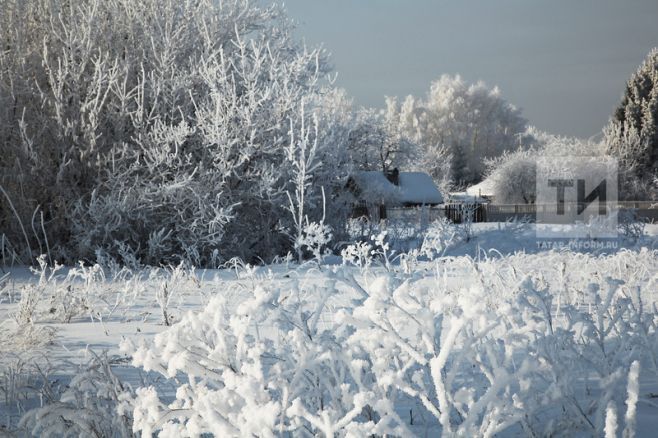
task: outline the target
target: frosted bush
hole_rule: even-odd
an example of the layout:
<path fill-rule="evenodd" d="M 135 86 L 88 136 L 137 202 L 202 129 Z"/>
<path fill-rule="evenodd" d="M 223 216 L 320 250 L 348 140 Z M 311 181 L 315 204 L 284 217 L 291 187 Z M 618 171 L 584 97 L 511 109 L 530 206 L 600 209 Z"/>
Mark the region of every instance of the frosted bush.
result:
<path fill-rule="evenodd" d="M 373 249 L 371 252 L 372 255 L 380 258 L 383 262 L 387 270 L 390 270 L 391 266 L 392 257 L 396 251 L 391 249 L 390 245 L 387 240 L 388 232 L 386 231 L 382 231 L 376 235 L 372 235 L 371 239 L 375 244 Z"/>
<path fill-rule="evenodd" d="M 70 323 L 74 317 L 90 313 L 90 305 L 86 297 L 78 292 L 74 285 L 69 284 L 63 287 L 57 288 L 55 292 L 51 297 L 49 305 L 49 313 L 55 320 L 66 323 Z"/>
<path fill-rule="evenodd" d="M 49 344 L 54 340 L 57 331 L 52 327 L 36 324 L 19 324 L 12 320 L 5 320 L 0 325 L 0 354 L 4 355 L 27 352 L 36 351 Z"/>
<path fill-rule="evenodd" d="M 533 434 L 550 435 L 563 430 L 583 430 L 597 435 L 603 433 L 605 409 L 610 403 L 622 407 L 628 367 L 637 357 L 642 338 L 637 330 L 645 323 L 629 301 L 619 294 L 619 282 L 604 278 L 601 285 L 590 284 L 593 303 L 590 308 L 581 309 L 563 305 L 561 321 L 555 321 L 553 296 L 537 282 L 527 278 L 521 281 L 516 292 L 506 298 L 491 300 L 484 283 L 463 290 L 455 296 L 445 296 L 439 288 L 423 287 L 382 277 L 368 287 L 369 297 L 351 312 L 342 311 L 338 320 L 355 327 L 345 344 L 366 353 L 368 365 L 383 393 L 403 395 L 414 399 L 439 422 L 444 433 L 471 436 L 492 436 L 516 424 Z M 564 413 L 547 424 L 534 418 L 534 413 L 558 407 Z M 593 371 L 598 375 L 589 390 L 579 389 L 578 381 Z"/>
<path fill-rule="evenodd" d="M 134 409 L 134 431 L 146 434 L 158 431 L 165 436 L 210 433 L 229 435 L 248 434 L 267 436 L 286 434 L 361 435 L 411 435 L 439 429 L 444 435 L 489 436 L 512 432 L 544 437 L 566 432 L 600 436 L 612 428 L 612 411 L 617 432 L 635 430 L 635 407 L 643 396 L 638 391 L 639 363 L 657 363 L 658 341 L 654 304 L 643 291 L 655 286 L 656 254 L 650 251 L 624 252 L 608 256 L 553 252 L 478 260 L 466 258 L 443 259 L 403 272 L 374 265 L 375 252 L 386 251 L 385 236 L 379 235 L 371 242 L 352 245 L 342 252 L 347 265 L 334 267 L 318 274 L 322 280 L 309 285 L 295 276 L 282 285 L 272 276 L 241 275 L 243 299 L 236 301 L 232 293 L 212 298 L 203 312 L 189 313 L 151 342 L 137 344 L 127 339 L 121 347 L 133 356 L 133 364 L 178 380 L 179 387 L 174 400 L 169 402 L 157 387 L 139 388 Z M 465 277 L 461 282 L 449 281 L 457 272 Z M 358 267 L 368 273 L 357 280 Z M 335 317 L 328 321 L 325 316 L 329 310 Z M 410 406 L 402 418 L 401 406 Z"/>
<path fill-rule="evenodd" d="M 363 270 L 367 269 L 372 263 L 372 252 L 373 248 L 371 244 L 367 242 L 356 242 L 356 243 L 349 245 L 341 251 L 341 256 L 343 260 L 343 263 L 348 263 L 358 267 Z"/>
<path fill-rule="evenodd" d="M 52 376 L 27 390 L 31 367 L 1 360 L 18 351 L 33 351 L 54 339 L 54 331 L 41 324 L 19 324 L 12 318 L 0 324 L 0 379 L 0 395 L 8 394 L 12 408 L 24 410 L 44 390 L 43 409 L 30 414 L 24 429 L 38 435 L 59 430 L 58 415 L 68 419 L 74 432 L 128 430 L 129 434 L 157 432 L 168 437 L 200 434 L 278 436 L 283 435 L 382 436 L 443 435 L 488 436 L 506 434 L 552 436 L 566 433 L 603 436 L 614 412 L 616 432 L 631 437 L 638 423 L 638 409 L 653 403 L 643 385 L 658 379 L 658 321 L 654 291 L 658 285 L 658 252 L 644 249 L 605 255 L 553 251 L 540 253 L 468 257 L 439 257 L 444 239 L 430 247 L 437 256 L 428 263 L 413 252 L 399 257 L 401 265 L 396 267 L 384 233 L 344 249 L 344 265 L 283 272 L 283 265 L 265 269 L 233 258 L 212 288 L 186 265 L 135 272 L 111 272 L 83 264 L 72 269 L 67 276 L 55 275 L 45 263 L 33 281 L 44 298 L 72 286 L 74 295 L 87 297 L 93 322 L 111 319 L 115 311 L 134 321 L 136 299 L 150 300 L 153 324 L 161 322 L 157 294 L 166 284 L 169 326 L 153 338 L 123 341 L 123 351 L 131 355 L 133 364 L 169 379 L 165 385 L 145 383 L 134 392 L 97 366 L 97 377 L 74 379 L 65 396 L 47 386 L 58 384 Z M 180 303 L 196 292 L 206 308 L 179 316 Z M 48 316 L 47 299 L 34 312 L 36 321 Z M 17 305 L 13 294 L 4 294 Z"/>
<path fill-rule="evenodd" d="M 510 337 L 519 337 L 519 346 L 501 343 L 495 331 L 502 330 L 513 313 L 512 307 L 502 314 L 488 307 L 477 289 L 470 289 L 455 299 L 443 299 L 438 290 L 416 289 L 405 282 L 401 284 L 382 278 L 371 285 L 369 298 L 350 315 L 344 312 L 338 318 L 356 328 L 346 344 L 367 351 L 368 363 L 382 391 L 394 399 L 403 396 L 415 399 L 442 427 L 443 433 L 472 436 L 489 436 L 503 430 L 521 419 L 525 412 L 522 402 L 532 391 L 519 385 L 521 380 L 530 377 L 537 364 L 530 356 L 515 365 L 514 356 L 522 349 L 522 327 L 507 326 Z"/>
<path fill-rule="evenodd" d="M 296 239 L 295 246 L 296 248 L 305 249 L 311 251 L 315 260 L 321 262 L 323 257 L 329 252 L 327 246 L 331 241 L 333 237 L 331 227 L 321 222 L 310 222 L 305 225 L 300 236 Z"/>
<path fill-rule="evenodd" d="M 45 254 L 37 258 L 39 268 L 31 268 L 31 273 L 39 279 L 33 282 L 26 282 L 21 288 L 20 298 L 14 318 L 19 324 L 26 324 L 48 319 L 66 323 L 71 322 L 73 318 L 84 315 L 94 317 L 93 313 L 95 304 L 104 299 L 102 287 L 106 280 L 103 270 L 99 265 L 87 266 L 81 261 L 77 267 L 69 269 L 67 274 L 63 276 L 63 266 L 56 263 L 52 266 L 47 263 Z"/>
<path fill-rule="evenodd" d="M 195 270 L 186 268 L 184 261 L 177 266 L 169 266 L 164 270 L 164 274 L 160 273 L 155 274 L 156 278 L 160 278 L 156 287 L 155 296 L 156 301 L 160 309 L 161 317 L 161 321 L 163 325 L 167 326 L 171 325 L 172 317 L 169 313 L 169 308 L 173 298 L 178 295 L 180 299 L 180 289 L 186 281 L 195 280 Z M 150 275 L 154 276 L 153 271 Z"/>
<path fill-rule="evenodd" d="M 119 380 L 112 371 L 109 359 L 105 356 L 97 356 L 88 367 L 73 378 L 57 401 L 53 401 L 40 408 L 29 411 L 22 418 L 18 427 L 30 436 L 47 436 L 80 437 L 84 436 L 107 437 L 131 437 L 132 411 L 132 396 L 131 388 Z"/>
<path fill-rule="evenodd" d="M 31 262 L 33 249 L 41 248 L 59 260 L 92 259 L 99 252 L 128 266 L 178 264 L 183 258 L 197 266 L 214 266 L 236 255 L 248 261 L 285 254 L 295 243 L 279 232 L 293 223 L 285 210 L 286 194 L 295 184 L 295 170 L 285 154 L 289 143 L 297 144 L 299 128 L 304 124 L 318 129 L 300 131 L 315 149 L 317 161 L 332 163 L 303 181 L 333 194 L 341 190 L 351 165 L 346 149 L 354 121 L 349 100 L 326 81 L 330 68 L 326 51 L 305 46 L 296 38 L 293 24 L 282 7 L 241 0 L 224 1 L 80 0 L 73 4 L 67 0 L 7 0 L 0 18 L 0 39 L 6 43 L 0 55 L 0 156 L 1 191 L 0 220 L 5 226 L 0 234 L 0 251 L 3 263 Z M 304 202 L 311 221 L 319 217 L 318 193 L 309 193 Z M 338 212 L 345 204 L 341 196 L 330 196 L 331 212 Z"/>
<path fill-rule="evenodd" d="M 49 267 L 44 254 L 37 258 L 38 268 L 30 268 L 33 275 L 38 276 L 38 282 L 24 285 L 22 289 L 18 308 L 14 314 L 14 318 L 19 325 L 31 324 L 35 322 L 39 315 L 39 306 L 46 293 L 46 289 L 49 284 L 53 283 L 57 274 L 63 267 L 57 264 L 52 268 Z"/>
<path fill-rule="evenodd" d="M 15 349 L 11 347 L 21 345 L 29 345 L 15 338 L 9 340 L 8 344 L 3 341 L 0 345 L 0 390 L 0 432 L 4 425 L 8 425 L 10 431 L 13 424 L 29 409 L 33 406 L 35 399 L 39 399 L 46 403 L 52 400 L 52 396 L 59 393 L 61 386 L 55 377 L 58 370 L 49 363 L 48 358 L 34 352 L 33 348 L 36 344 L 30 344 L 31 348 L 25 349 L 19 348 Z M 20 337 L 24 333 L 16 333 L 15 337 Z"/>
<path fill-rule="evenodd" d="M 34 322 L 36 317 L 37 309 L 42 297 L 41 289 L 37 286 L 33 285 L 25 285 L 21 291 L 21 297 L 19 302 L 17 311 L 13 315 L 16 322 L 20 325 L 30 324 Z"/>
<path fill-rule="evenodd" d="M 391 264 L 394 258 L 395 251 L 390 249 L 390 245 L 387 239 L 388 232 L 384 230 L 370 236 L 371 243 L 364 241 L 358 241 L 353 244 L 349 245 L 340 252 L 343 259 L 343 264 L 350 264 L 356 266 L 363 272 L 367 271 L 373 263 L 377 262 L 384 266 L 387 270 L 391 270 Z"/>
<path fill-rule="evenodd" d="M 443 256 L 448 249 L 462 240 L 462 234 L 457 226 L 445 217 L 441 217 L 430 225 L 425 234 L 420 249 L 421 253 L 431 260 Z"/>
<path fill-rule="evenodd" d="M 163 404 L 156 388 L 142 388 L 137 391 L 134 415 L 134 430 L 147 435 L 159 429 L 162 436 L 179 436 L 187 434 L 249 435 L 268 436 L 290 432 L 322 433 L 327 436 L 344 435 L 349 432 L 367 434 L 390 430 L 400 433 L 404 430 L 390 403 L 381 399 L 382 395 L 368 390 L 361 360 L 342 351 L 339 335 L 319 328 L 319 318 L 333 289 L 323 289 L 307 294 L 300 290 L 288 293 L 259 286 L 250 292 L 250 297 L 235 308 L 223 297 L 214 297 L 205 310 L 199 314 L 187 313 L 181 321 L 157 336 L 152 344 L 135 345 L 127 340 L 121 347 L 132 354 L 134 365 L 185 381 L 177 390 L 175 401 Z M 370 418 L 363 412 L 366 406 L 372 406 Z"/>

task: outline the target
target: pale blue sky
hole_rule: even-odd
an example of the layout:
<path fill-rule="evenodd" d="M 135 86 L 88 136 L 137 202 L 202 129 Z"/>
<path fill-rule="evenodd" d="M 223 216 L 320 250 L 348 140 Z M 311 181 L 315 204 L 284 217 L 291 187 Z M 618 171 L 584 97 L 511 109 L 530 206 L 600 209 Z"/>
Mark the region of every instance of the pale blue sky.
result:
<path fill-rule="evenodd" d="M 531 123 L 552 133 L 588 137 L 600 132 L 621 96 L 627 79 L 651 48 L 658 45 L 658 0 L 361 0 L 286 0 L 285 5 L 290 16 L 299 23 L 299 32 L 311 46 L 322 43 L 329 52 L 338 75 L 337 85 L 345 88 L 360 105 L 382 107 L 384 96 L 425 95 L 431 81 L 444 73 L 459 73 L 470 82 L 481 79 L 491 86 L 498 84 L 507 100 L 520 107 Z"/>

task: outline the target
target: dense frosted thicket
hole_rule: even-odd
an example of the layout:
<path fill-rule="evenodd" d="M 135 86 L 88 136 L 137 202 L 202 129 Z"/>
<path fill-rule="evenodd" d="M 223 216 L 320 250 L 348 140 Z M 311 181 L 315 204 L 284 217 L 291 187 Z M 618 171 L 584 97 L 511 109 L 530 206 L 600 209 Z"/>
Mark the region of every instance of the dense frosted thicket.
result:
<path fill-rule="evenodd" d="M 164 403 L 155 387 L 137 389 L 133 428 L 147 434 L 159 429 L 165 437 L 208 432 L 270 436 L 287 432 L 345 436 L 378 434 L 409 435 L 441 430 L 444 435 L 491 436 L 504 432 L 546 436 L 565 432 L 601 435 L 613 429 L 633 434 L 638 396 L 638 376 L 641 363 L 651 367 L 656 358 L 656 315 L 653 294 L 656 253 L 644 251 L 598 258 L 557 252 L 535 257 L 522 255 L 489 261 L 439 259 L 428 271 L 385 271 L 363 265 L 356 276 L 353 268 L 337 267 L 321 273 L 321 285 L 298 281 L 277 288 L 272 280 L 261 279 L 237 307 L 222 297 L 214 298 L 202 313 L 186 315 L 183 320 L 148 344 L 123 343 L 135 364 L 171 377 L 186 376 L 173 401 Z M 452 278 L 470 278 L 453 285 Z"/>
<path fill-rule="evenodd" d="M 247 261 L 258 256 L 265 259 L 287 251 L 293 243 L 284 231 L 291 221 L 285 210 L 294 169 L 284 149 L 299 142 L 302 121 L 321 129 L 307 131 L 307 141 L 317 142 L 316 160 L 329 165 L 309 178 L 316 190 L 305 198 L 308 214 L 322 215 L 321 186 L 331 204 L 348 162 L 342 154 L 350 118 L 343 111 L 345 97 L 323 86 L 328 69 L 325 52 L 306 48 L 291 37 L 291 24 L 278 7 L 261 7 L 244 0 L 221 1 L 89 0 L 78 2 L 38 0 L 2 1 L 0 68 L 0 222 L 1 248 L 29 261 L 33 253 L 48 253 L 61 260 L 95 259 L 99 250 L 126 263 L 135 259 L 148 263 L 175 262 L 182 257 L 197 265 L 210 265 L 237 254 Z"/>

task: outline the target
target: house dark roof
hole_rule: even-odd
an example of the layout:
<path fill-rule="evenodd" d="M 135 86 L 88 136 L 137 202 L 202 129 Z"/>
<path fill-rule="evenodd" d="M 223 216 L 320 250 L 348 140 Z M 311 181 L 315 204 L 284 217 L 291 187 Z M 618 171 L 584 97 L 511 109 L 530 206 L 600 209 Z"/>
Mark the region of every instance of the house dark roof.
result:
<path fill-rule="evenodd" d="M 354 174 L 350 177 L 357 191 L 356 195 L 358 199 L 372 203 L 383 203 L 391 206 L 398 205 L 434 205 L 443 203 L 443 197 L 437 188 L 432 179 L 427 173 L 419 172 L 399 172 L 399 186 L 392 183 L 382 171 L 362 171 Z"/>

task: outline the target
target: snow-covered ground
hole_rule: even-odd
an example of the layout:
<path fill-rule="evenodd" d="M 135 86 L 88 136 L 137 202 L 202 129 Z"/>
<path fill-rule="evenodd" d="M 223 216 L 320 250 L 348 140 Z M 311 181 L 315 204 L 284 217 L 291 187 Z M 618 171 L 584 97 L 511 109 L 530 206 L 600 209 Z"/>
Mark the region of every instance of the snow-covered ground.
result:
<path fill-rule="evenodd" d="M 446 434 L 519 436 L 560 434 L 585 436 L 636 429 L 639 436 L 649 436 L 658 426 L 658 310 L 658 260 L 656 252 L 658 226 L 648 225 L 641 240 L 620 239 L 606 248 L 538 246 L 533 224 L 475 224 L 466 240 L 427 239 L 423 250 L 400 255 L 375 240 L 347 248 L 343 255 L 299 266 L 291 263 L 252 268 L 238 263 L 221 270 L 194 270 L 178 267 L 139 271 L 78 266 L 54 269 L 45 263 L 36 274 L 23 267 L 0 270 L 0 430 L 15 430 L 26 410 L 43 407 L 24 417 L 18 433 L 57 434 L 70 429 L 86 434 L 128 433 L 133 426 L 145 433 L 158 430 L 171 437 L 213 432 L 219 436 L 289 434 L 296 435 L 333 434 L 358 436 L 375 434 L 424 435 Z"/>

